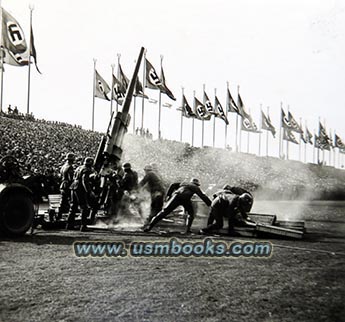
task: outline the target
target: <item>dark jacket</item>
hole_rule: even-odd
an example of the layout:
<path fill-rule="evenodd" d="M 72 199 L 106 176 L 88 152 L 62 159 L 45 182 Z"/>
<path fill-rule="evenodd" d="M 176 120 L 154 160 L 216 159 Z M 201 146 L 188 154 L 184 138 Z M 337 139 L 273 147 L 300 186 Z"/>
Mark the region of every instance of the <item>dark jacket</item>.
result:
<path fill-rule="evenodd" d="M 175 183 L 170 186 L 168 192 L 168 196 L 169 198 L 172 193 L 176 195 L 183 200 L 191 200 L 192 196 L 195 194 L 199 196 L 205 203 L 207 206 L 211 206 L 211 201 L 206 194 L 203 193 L 201 189 L 197 185 L 190 182 L 184 182 L 182 183 Z"/>
<path fill-rule="evenodd" d="M 229 212 L 231 212 L 232 213 L 228 215 L 234 214 L 236 211 L 238 207 L 239 199 L 239 195 L 235 194 L 228 190 L 223 190 L 218 192 L 216 197 L 212 202 L 212 207 L 216 207 L 225 209 Z"/>
<path fill-rule="evenodd" d="M 61 190 L 64 190 L 69 189 L 73 181 L 74 173 L 74 169 L 72 165 L 67 162 L 62 166 L 62 167 L 60 171 L 62 181 L 60 187 Z"/>
<path fill-rule="evenodd" d="M 229 190 L 222 190 L 218 191 L 212 195 L 214 196 L 212 197 L 216 198 L 220 193 L 224 193 L 224 191 L 228 191 L 228 192 L 239 196 L 243 194 L 243 193 L 247 193 L 253 197 L 251 193 L 248 191 L 240 187 L 234 186 Z"/>
<path fill-rule="evenodd" d="M 74 175 L 74 180 L 70 188 L 73 190 L 77 190 L 81 192 L 91 193 L 92 189 L 90 181 L 90 175 L 93 171 L 93 169 L 84 165 L 77 167 L 75 174 Z"/>
<path fill-rule="evenodd" d="M 138 176 L 137 172 L 132 170 L 133 169 L 126 169 L 122 180 L 121 181 L 121 187 L 123 190 L 127 190 L 129 192 L 138 187 Z"/>
<path fill-rule="evenodd" d="M 163 182 L 162 181 L 157 174 L 152 171 L 148 171 L 144 177 L 139 184 L 142 187 L 146 186 L 149 192 L 152 194 L 159 192 L 164 194 L 165 191 Z"/>

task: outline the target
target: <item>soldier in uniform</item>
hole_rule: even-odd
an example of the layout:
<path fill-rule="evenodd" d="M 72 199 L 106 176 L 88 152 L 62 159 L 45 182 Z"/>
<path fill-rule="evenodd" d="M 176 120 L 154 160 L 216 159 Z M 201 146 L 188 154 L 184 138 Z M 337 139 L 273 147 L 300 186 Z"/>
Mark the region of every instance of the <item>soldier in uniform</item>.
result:
<path fill-rule="evenodd" d="M 75 215 L 78 210 L 78 205 L 81 210 L 81 224 L 80 231 L 87 231 L 87 220 L 89 216 L 91 208 L 92 202 L 96 197 L 92 189 L 90 179 L 90 175 L 94 172 L 92 167 L 94 162 L 93 158 L 88 157 L 84 159 L 84 164 L 78 167 L 76 171 L 74 176 L 74 180 L 71 186 L 72 193 L 71 206 L 66 229 L 74 229 Z"/>
<path fill-rule="evenodd" d="M 250 210 L 253 203 L 253 199 L 251 194 L 247 192 L 240 194 L 236 194 L 232 191 L 233 189 L 229 185 L 225 185 L 221 191 L 217 192 L 214 196 L 215 198 L 212 202 L 208 220 L 207 227 L 200 230 L 200 234 L 207 234 L 218 230 L 223 228 L 224 222 L 224 218 L 227 218 L 229 226 L 228 229 L 229 234 L 233 234 L 234 224 L 245 224 L 248 219 L 247 214 Z M 234 191 L 241 192 L 246 191 L 244 190 L 234 189 Z"/>
<path fill-rule="evenodd" d="M 151 196 L 151 201 L 150 214 L 147 221 L 149 221 L 160 212 L 162 208 L 164 203 L 164 199 L 165 191 L 163 183 L 161 179 L 153 170 L 152 165 L 147 165 L 144 167 L 145 175 L 139 184 L 139 187 L 147 189 Z"/>
<path fill-rule="evenodd" d="M 190 233 L 191 226 L 194 219 L 194 211 L 191 199 L 194 194 L 198 195 L 205 203 L 207 206 L 211 206 L 211 201 L 206 194 L 203 193 L 200 188 L 200 181 L 194 177 L 190 182 L 176 183 L 172 184 L 168 192 L 168 198 L 171 196 L 164 208 L 154 217 L 150 221 L 143 229 L 145 231 L 150 231 L 158 222 L 164 218 L 176 208 L 182 205 L 187 213 L 186 228 L 186 233 Z"/>
<path fill-rule="evenodd" d="M 126 163 L 123 165 L 124 171 L 124 175 L 122 179 L 120 184 L 121 188 L 125 191 L 128 191 L 129 193 L 138 188 L 138 175 L 136 171 L 132 170 L 131 165 L 130 163 Z"/>
<path fill-rule="evenodd" d="M 65 163 L 60 170 L 61 180 L 60 190 L 62 198 L 61 199 L 61 204 L 59 210 L 57 219 L 59 220 L 62 218 L 62 214 L 68 212 L 70 207 L 71 192 L 70 187 L 73 181 L 74 171 L 73 164 L 75 160 L 75 155 L 72 153 L 68 153 L 66 156 L 66 161 Z"/>

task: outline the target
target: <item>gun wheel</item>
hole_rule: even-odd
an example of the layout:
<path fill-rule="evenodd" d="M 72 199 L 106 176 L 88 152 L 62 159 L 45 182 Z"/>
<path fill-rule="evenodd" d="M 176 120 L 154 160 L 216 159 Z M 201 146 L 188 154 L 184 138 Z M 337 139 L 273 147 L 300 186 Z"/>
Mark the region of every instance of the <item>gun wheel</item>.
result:
<path fill-rule="evenodd" d="M 20 195 L 9 196 L 1 208 L 0 213 L 0 229 L 5 235 L 12 236 L 19 236 L 25 234 L 26 232 L 31 226 L 33 222 L 34 214 L 34 208 L 33 204 L 31 200 L 27 195 L 23 194 L 18 194 Z"/>

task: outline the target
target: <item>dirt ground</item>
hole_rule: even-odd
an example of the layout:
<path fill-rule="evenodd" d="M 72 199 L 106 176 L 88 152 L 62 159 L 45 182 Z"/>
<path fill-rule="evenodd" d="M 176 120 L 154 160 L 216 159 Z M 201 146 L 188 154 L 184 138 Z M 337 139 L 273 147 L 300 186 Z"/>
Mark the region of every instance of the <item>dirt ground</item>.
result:
<path fill-rule="evenodd" d="M 345 321 L 345 235 L 326 234 L 321 235 L 311 231 L 303 241 L 283 240 L 270 240 L 274 245 L 272 258 L 166 258 L 135 258 L 131 257 L 109 258 L 78 258 L 74 254 L 72 245 L 74 241 L 122 241 L 128 244 L 133 241 L 166 240 L 170 236 L 161 236 L 154 234 L 97 230 L 92 232 L 66 231 L 38 231 L 33 236 L 28 235 L 14 241 L 2 238 L 0 242 L 0 321 L 197 321 Z M 182 240 L 203 240 L 205 236 L 195 235 L 184 238 L 180 235 L 172 233 Z M 221 239 L 230 242 L 239 238 L 225 237 Z"/>

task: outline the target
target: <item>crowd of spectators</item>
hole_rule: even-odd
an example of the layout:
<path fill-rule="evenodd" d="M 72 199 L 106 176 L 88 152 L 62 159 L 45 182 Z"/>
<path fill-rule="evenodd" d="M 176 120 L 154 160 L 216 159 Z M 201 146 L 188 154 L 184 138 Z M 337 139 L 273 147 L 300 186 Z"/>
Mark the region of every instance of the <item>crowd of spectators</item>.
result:
<path fill-rule="evenodd" d="M 342 170 L 303 163 L 295 161 L 286 161 L 271 157 L 259 157 L 250 154 L 236 153 L 226 149 L 212 148 L 208 147 L 202 148 L 193 147 L 186 143 L 162 139 L 153 141 L 148 139 L 144 136 L 127 134 L 124 139 L 123 154 L 123 162 L 130 162 L 135 170 L 142 176 L 144 165 L 151 163 L 156 163 L 161 174 L 167 184 L 196 177 L 200 179 L 204 189 L 218 188 L 225 184 L 239 185 L 258 193 L 268 192 L 271 196 L 290 198 L 307 191 L 330 191 L 336 186 L 344 190 L 345 174 Z M 62 123 L 37 120 L 32 117 L 1 113 L 0 118 L 0 157 L 11 155 L 17 158 L 20 163 L 22 174 L 27 175 L 38 174 L 50 177 L 52 181 L 59 182 L 59 172 L 67 152 L 73 152 L 76 156 L 76 165 L 81 164 L 86 156 L 94 157 L 100 141 L 101 133 L 85 130 L 80 127 Z"/>
<path fill-rule="evenodd" d="M 77 158 L 77 164 L 82 162 L 83 158 L 90 155 L 94 155 L 101 137 L 100 133 L 84 130 L 80 127 L 58 122 L 51 122 L 43 120 L 37 120 L 25 117 L 19 114 L 18 116 L 3 113 L 0 117 L 0 158 L 8 155 L 12 155 L 20 162 L 22 175 L 41 174 L 57 177 L 61 166 L 63 164 L 66 153 L 73 151 Z"/>

